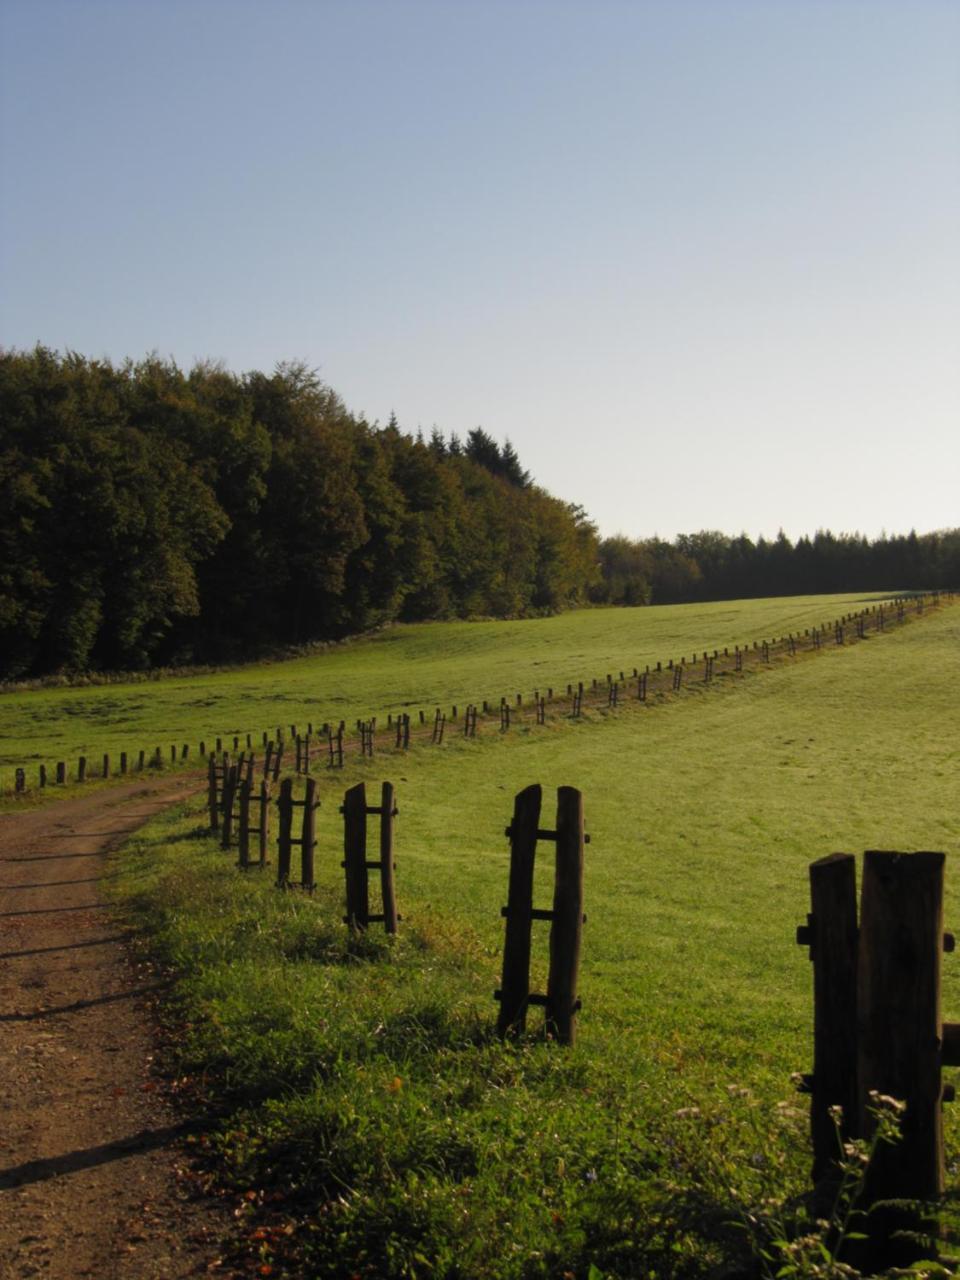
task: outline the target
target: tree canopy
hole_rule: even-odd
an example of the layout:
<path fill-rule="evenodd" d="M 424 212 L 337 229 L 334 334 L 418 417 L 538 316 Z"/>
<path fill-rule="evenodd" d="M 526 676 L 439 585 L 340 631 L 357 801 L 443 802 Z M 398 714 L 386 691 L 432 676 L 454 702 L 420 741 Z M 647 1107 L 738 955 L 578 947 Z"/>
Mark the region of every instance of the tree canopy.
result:
<path fill-rule="evenodd" d="M 463 444 L 436 431 L 429 442 L 403 433 L 394 419 L 383 429 L 351 414 L 333 391 L 301 363 L 239 376 L 202 362 L 188 372 L 156 356 L 117 365 L 38 347 L 31 352 L 0 352 L 0 679 L 63 671 L 140 668 L 155 664 L 235 659 L 261 648 L 343 637 L 393 620 L 484 615 L 514 616 L 555 611 L 585 601 L 598 579 L 595 529 L 583 513 L 536 487 L 508 441 L 502 447 L 478 427 Z"/>

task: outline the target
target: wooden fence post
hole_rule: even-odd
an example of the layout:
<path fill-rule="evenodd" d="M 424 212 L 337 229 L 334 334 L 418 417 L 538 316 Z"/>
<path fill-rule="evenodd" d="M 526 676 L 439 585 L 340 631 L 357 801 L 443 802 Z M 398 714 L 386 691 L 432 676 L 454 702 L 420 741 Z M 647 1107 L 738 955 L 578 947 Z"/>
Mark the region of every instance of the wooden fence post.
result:
<path fill-rule="evenodd" d="M 353 929 L 365 929 L 373 922 L 383 922 L 387 933 L 396 934 L 400 917 L 397 911 L 395 892 L 393 846 L 394 819 L 397 814 L 392 783 L 384 782 L 381 789 L 381 802 L 379 806 L 367 806 L 365 785 L 361 783 L 346 791 L 341 811 L 344 817 L 344 859 L 341 865 L 345 871 L 347 913 L 343 920 Z M 368 814 L 378 814 L 380 818 L 379 860 L 367 860 L 367 818 Z M 379 870 L 383 911 L 371 914 L 369 900 L 369 870 Z"/>
<path fill-rule="evenodd" d="M 238 866 L 245 871 L 250 866 L 249 850 L 250 808 L 252 787 L 249 778 L 245 777 L 240 781 L 238 791 Z"/>
<path fill-rule="evenodd" d="M 561 1044 L 574 1044 L 576 1029 L 575 1018 L 580 1006 L 577 993 L 583 917 L 583 856 L 585 839 L 582 794 L 572 787 L 559 787 L 557 806 L 555 884 L 550 937 L 550 959 L 547 992 L 547 1028 Z"/>
<path fill-rule="evenodd" d="M 842 1154 L 830 1108 L 838 1105 L 843 1109 L 839 1134 L 844 1140 L 859 1135 L 859 1103 L 857 1087 L 857 942 L 856 868 L 854 855 L 835 853 L 810 864 L 811 911 L 805 925 L 797 928 L 797 943 L 810 947 L 814 984 L 814 1059 L 812 1076 L 804 1078 L 805 1089 L 811 1093 L 811 1130 L 813 1149 L 813 1179 L 816 1185 L 835 1171 Z"/>
<path fill-rule="evenodd" d="M 502 1036 L 522 1034 L 526 1028 L 526 1012 L 531 1005 L 546 1008 L 546 1031 L 561 1043 L 574 1043 L 575 1016 L 580 1006 L 576 996 L 583 917 L 582 910 L 583 846 L 589 839 L 584 835 L 582 797 L 574 788 L 563 787 L 558 790 L 557 825 L 554 831 L 539 829 L 543 789 L 536 783 L 515 796 L 513 820 L 505 831 L 511 842 L 511 852 L 508 903 L 500 912 L 506 920 L 501 987 L 493 994 L 500 1002 L 498 1033 Z M 535 909 L 532 899 L 536 846 L 539 839 L 556 841 L 553 909 Z M 531 924 L 536 920 L 551 921 L 549 977 L 546 994 L 530 993 Z"/>
<path fill-rule="evenodd" d="M 929 1254 L 910 1234 L 931 1228 L 911 1206 L 889 1204 L 891 1200 L 934 1200 L 944 1191 L 941 1064 L 940 959 L 944 943 L 943 920 L 944 853 L 908 853 L 870 851 L 865 853 L 858 962 L 859 1062 L 860 1120 L 863 1137 L 869 1139 L 876 1128 L 872 1092 L 906 1102 L 898 1143 L 878 1145 L 865 1177 L 867 1250 L 872 1266 L 905 1266 Z"/>
<path fill-rule="evenodd" d="M 234 803 L 238 787 L 240 772 L 240 767 L 237 763 L 228 767 L 224 765 L 224 774 L 222 782 L 221 800 L 222 820 L 221 847 L 225 850 L 229 849 L 232 840 L 233 830 L 233 817 Z"/>
<path fill-rule="evenodd" d="M 209 828 L 211 832 L 217 832 L 219 827 L 218 789 L 217 784 L 217 767 L 215 758 L 212 753 L 208 758 L 208 798 Z"/>
<path fill-rule="evenodd" d="M 279 796 L 277 801 L 278 817 L 278 856 L 277 887 L 285 888 L 290 878 L 292 842 L 293 796 L 293 779 L 287 776 L 281 783 Z"/>
<path fill-rule="evenodd" d="M 859 932 L 857 928 L 854 858 L 836 854 L 810 865 L 812 913 L 797 932 L 797 941 L 810 946 L 814 964 L 815 1020 L 814 1073 L 806 1079 L 812 1096 L 811 1123 L 814 1151 L 814 1178 L 823 1201 L 834 1196 L 841 1154 L 830 1107 L 842 1107 L 840 1140 L 856 1137 L 871 1143 L 876 1135 L 878 1110 L 905 1104 L 897 1118 L 901 1137 L 894 1143 L 878 1141 L 865 1174 L 852 1225 L 860 1237 L 848 1238 L 842 1255 L 867 1275 L 936 1255 L 936 1220 L 929 1207 L 944 1190 L 942 1103 L 953 1098 L 940 1079 L 942 1066 L 960 1066 L 960 1024 L 942 1024 L 940 1009 L 941 951 L 953 950 L 954 939 L 943 933 L 944 853 L 869 852 L 865 853 Z"/>
<path fill-rule="evenodd" d="M 496 994 L 500 1002 L 497 1032 L 502 1036 L 522 1033 L 526 1026 L 526 1016 L 530 995 L 529 985 L 533 881 L 536 846 L 542 800 L 542 787 L 535 783 L 516 795 L 512 821 L 506 832 L 511 845 L 508 897 L 507 906 L 501 910 L 506 921 L 501 988 Z"/>
<path fill-rule="evenodd" d="M 315 889 L 314 866 L 314 855 L 316 843 L 315 833 L 316 811 L 320 804 L 316 797 L 316 780 L 310 776 L 306 782 L 305 797 L 303 803 L 303 819 L 300 843 L 301 847 L 301 887 L 311 893 Z"/>
<path fill-rule="evenodd" d="M 267 779 L 263 779 L 260 784 L 259 797 L 258 834 L 259 858 L 259 866 L 262 868 L 267 865 L 269 822 L 269 807 L 271 798 L 270 783 Z"/>
<path fill-rule="evenodd" d="M 58 762 L 56 766 L 56 780 L 57 784 L 64 784 L 66 781 L 66 766 L 65 762 Z"/>
<path fill-rule="evenodd" d="M 369 903 L 366 858 L 366 816 L 367 812 L 365 784 L 361 782 L 346 791 L 342 808 L 344 820 L 344 863 L 346 890 L 346 914 L 345 921 L 352 929 L 365 929 L 369 922 Z"/>
<path fill-rule="evenodd" d="M 394 935 L 398 932 L 398 916 L 395 891 L 395 873 L 393 842 L 394 838 L 394 820 L 397 814 L 394 785 L 388 782 L 383 782 L 381 790 L 380 821 L 380 867 L 384 925 L 386 934 Z"/>
<path fill-rule="evenodd" d="M 86 757 L 80 756 L 78 761 L 77 780 L 79 784 L 85 781 L 86 773 Z"/>

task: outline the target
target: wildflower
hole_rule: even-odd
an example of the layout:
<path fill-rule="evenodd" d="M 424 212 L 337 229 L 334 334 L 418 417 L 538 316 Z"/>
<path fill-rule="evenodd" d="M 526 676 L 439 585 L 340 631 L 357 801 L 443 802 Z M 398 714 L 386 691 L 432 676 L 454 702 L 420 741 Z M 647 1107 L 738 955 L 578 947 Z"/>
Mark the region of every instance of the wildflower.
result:
<path fill-rule="evenodd" d="M 905 1102 L 894 1098 L 888 1095 L 882 1094 L 875 1090 L 870 1090 L 869 1095 L 871 1102 L 875 1107 L 885 1109 L 890 1111 L 897 1116 L 901 1115 L 907 1110 Z"/>

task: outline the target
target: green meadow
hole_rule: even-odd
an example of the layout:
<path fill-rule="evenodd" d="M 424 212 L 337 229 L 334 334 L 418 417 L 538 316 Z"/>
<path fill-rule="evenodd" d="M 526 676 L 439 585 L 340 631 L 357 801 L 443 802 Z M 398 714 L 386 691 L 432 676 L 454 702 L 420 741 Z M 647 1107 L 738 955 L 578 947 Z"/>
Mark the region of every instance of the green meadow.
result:
<path fill-rule="evenodd" d="M 209 674 L 0 693 L 0 771 L 7 776 L 12 767 L 110 753 L 133 752 L 189 742 L 194 751 L 201 740 L 274 730 L 279 725 L 347 721 L 400 711 L 477 703 L 587 680 L 717 647 L 742 645 L 823 624 L 880 598 L 861 594 L 786 598 L 628 609 L 594 609 L 514 622 L 456 622 L 393 626 L 369 638 L 334 647 L 314 655 Z"/>
<path fill-rule="evenodd" d="M 804 1103 L 790 1077 L 811 1067 L 811 968 L 793 933 L 808 911 L 807 864 L 838 849 L 958 850 L 956 780 L 960 750 L 960 612 L 949 607 L 866 642 L 693 689 L 678 699 L 535 726 L 350 762 L 345 772 L 321 774 L 317 894 L 276 893 L 268 872 L 241 875 L 205 832 L 201 802 L 160 819 L 115 857 L 110 884 L 119 906 L 143 931 L 148 950 L 177 977 L 168 1017 L 168 1063 L 215 1119 L 195 1140 L 205 1178 L 236 1195 L 246 1261 L 266 1275 L 396 1277 L 669 1277 L 777 1274 L 796 1259 L 776 1241 L 807 1230 L 801 1204 L 809 1167 Z M 176 737 L 199 736 L 201 710 L 228 731 L 321 716 L 471 699 L 571 680 L 809 626 L 863 605 L 857 597 L 585 613 L 542 622 L 408 627 L 306 661 L 154 685 L 9 695 L 2 708 L 62 708 L 74 696 L 86 704 L 90 733 L 101 696 L 146 733 L 154 698 Z M 567 1051 L 545 1040 L 536 1010 L 525 1042 L 501 1046 L 494 1035 L 508 861 L 505 834 L 515 792 L 534 781 L 544 785 L 547 825 L 559 784 L 583 790 L 588 833 L 578 1045 Z M 397 884 L 403 922 L 399 939 L 351 938 L 343 924 L 340 799 L 345 785 L 388 778 L 398 787 Z M 944 958 L 944 1017 L 960 1018 L 960 959 Z M 550 846 L 540 846 L 537 906 L 551 902 Z M 948 1112 L 949 1182 L 956 1189 L 960 1135 Z M 949 858 L 947 928 L 960 923 L 960 897 Z M 545 979 L 547 924 L 534 936 L 535 984 Z M 189 709 L 188 689 L 214 701 Z"/>

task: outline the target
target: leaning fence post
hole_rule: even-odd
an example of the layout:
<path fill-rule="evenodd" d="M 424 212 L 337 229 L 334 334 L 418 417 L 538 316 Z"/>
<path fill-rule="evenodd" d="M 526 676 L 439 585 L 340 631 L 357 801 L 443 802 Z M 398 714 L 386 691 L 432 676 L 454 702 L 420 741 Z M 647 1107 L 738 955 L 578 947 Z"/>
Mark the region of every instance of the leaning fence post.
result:
<path fill-rule="evenodd" d="M 555 884 L 550 939 L 550 960 L 547 990 L 547 1027 L 559 1042 L 573 1045 L 575 1038 L 575 1019 L 579 1006 L 577 991 L 583 919 L 583 873 L 584 825 L 582 793 L 572 787 L 559 787 L 557 810 Z"/>
<path fill-rule="evenodd" d="M 497 994 L 500 1002 L 498 1032 L 501 1036 L 522 1033 L 525 1029 L 530 990 L 529 985 L 533 880 L 536 846 L 542 799 L 542 787 L 535 783 L 516 795 L 512 822 L 507 831 L 511 846 L 508 901 L 502 912 L 506 919 L 501 988 Z"/>
<path fill-rule="evenodd" d="M 857 937 L 856 868 L 854 855 L 837 853 L 818 860 L 810 865 L 811 910 L 806 924 L 797 929 L 797 944 L 809 946 L 813 969 L 814 991 L 814 1059 L 812 1076 L 802 1082 L 811 1095 L 811 1131 L 813 1150 L 813 1180 L 817 1184 L 836 1167 L 842 1154 L 830 1108 L 839 1105 L 843 1110 L 839 1133 L 844 1140 L 859 1135 L 857 1076 Z"/>
<path fill-rule="evenodd" d="M 931 1229 L 914 1208 L 889 1201 L 934 1200 L 944 1191 L 941 1063 L 940 960 L 943 944 L 943 895 L 945 854 L 936 852 L 904 853 L 872 851 L 865 853 L 858 962 L 859 1078 L 862 1134 L 869 1140 L 877 1126 L 870 1094 L 877 1093 L 905 1102 L 899 1142 L 878 1145 L 866 1174 L 864 1197 L 868 1210 L 866 1226 L 869 1260 L 882 1266 L 907 1265 L 929 1254 L 911 1234 Z"/>

